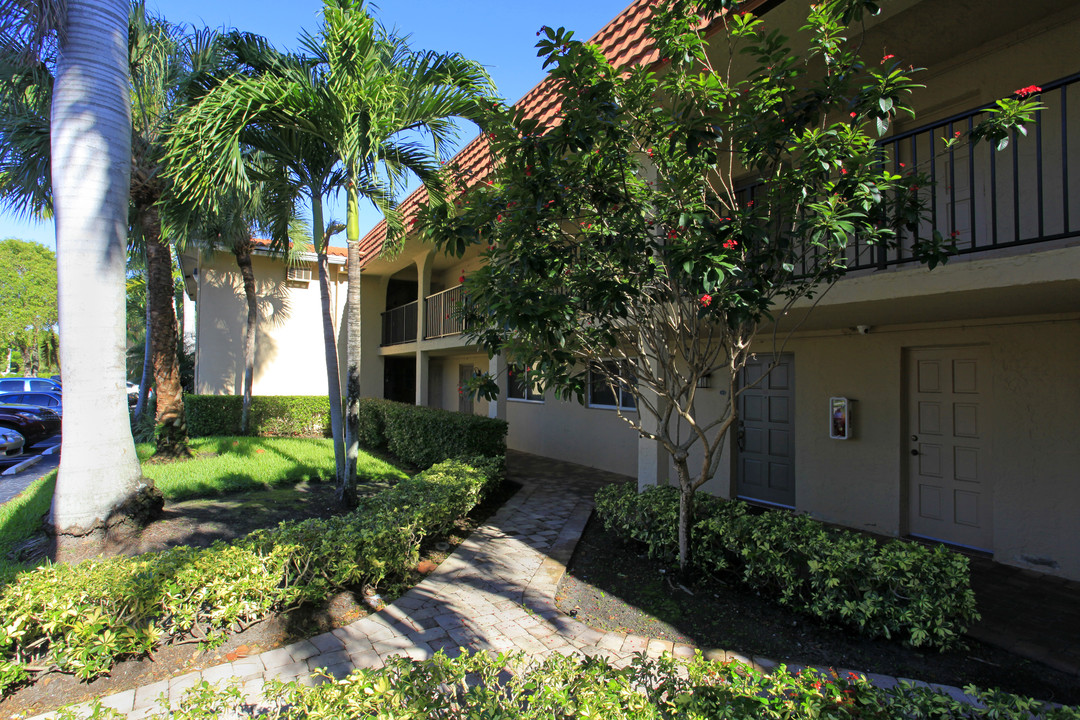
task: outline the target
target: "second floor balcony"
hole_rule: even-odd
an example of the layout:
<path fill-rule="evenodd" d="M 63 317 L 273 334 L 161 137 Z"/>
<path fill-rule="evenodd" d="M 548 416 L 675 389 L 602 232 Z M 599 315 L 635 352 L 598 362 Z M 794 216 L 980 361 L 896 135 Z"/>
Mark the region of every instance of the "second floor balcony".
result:
<path fill-rule="evenodd" d="M 427 296 L 424 301 L 422 338 L 428 340 L 459 335 L 466 329 L 459 315 L 459 311 L 465 297 L 464 286 L 460 285 Z M 382 347 L 417 341 L 417 316 L 419 308 L 418 300 L 390 309 L 382 313 Z"/>

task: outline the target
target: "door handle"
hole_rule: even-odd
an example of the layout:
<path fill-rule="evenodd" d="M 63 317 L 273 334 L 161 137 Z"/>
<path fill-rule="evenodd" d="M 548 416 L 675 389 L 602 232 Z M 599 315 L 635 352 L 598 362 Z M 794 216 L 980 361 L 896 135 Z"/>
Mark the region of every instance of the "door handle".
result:
<path fill-rule="evenodd" d="M 916 449 L 912 449 L 909 453 L 913 456 L 917 456 L 920 454 L 918 450 Z"/>

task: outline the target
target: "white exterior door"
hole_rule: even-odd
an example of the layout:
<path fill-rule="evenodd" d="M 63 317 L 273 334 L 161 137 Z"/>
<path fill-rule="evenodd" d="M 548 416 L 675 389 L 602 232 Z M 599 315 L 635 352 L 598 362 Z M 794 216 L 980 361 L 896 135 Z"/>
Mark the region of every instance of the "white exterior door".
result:
<path fill-rule="evenodd" d="M 989 451 L 990 447 L 989 409 L 990 385 L 988 351 L 986 347 L 910 350 L 908 368 L 908 432 L 902 446 L 906 448 L 907 458 L 909 532 L 914 535 L 986 551 L 992 548 L 992 512 Z"/>

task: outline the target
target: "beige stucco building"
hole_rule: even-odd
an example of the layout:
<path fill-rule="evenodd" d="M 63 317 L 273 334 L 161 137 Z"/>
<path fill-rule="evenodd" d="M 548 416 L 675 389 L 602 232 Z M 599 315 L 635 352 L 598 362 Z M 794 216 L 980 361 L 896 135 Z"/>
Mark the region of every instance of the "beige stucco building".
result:
<path fill-rule="evenodd" d="M 1043 87 L 1039 127 L 996 155 L 989 148 L 959 149 L 934 161 L 933 228 L 958 236 L 959 256 L 931 271 L 897 253 L 852 249 L 851 271 L 812 308 L 804 303 L 779 321 L 783 348 L 760 342 L 757 362 L 782 361 L 765 383 L 740 401 L 740 429 L 729 438 L 726 458 L 706 490 L 790 508 L 825 520 L 890 536 L 921 536 L 987 553 L 999 562 L 1080 580 L 1080 393 L 1080 90 L 1075 38 L 1080 37 L 1080 1 L 1040 0 L 1025 4 L 963 0 L 894 0 L 862 30 L 863 55 L 892 54 L 927 69 L 918 78 L 928 86 L 914 96 L 919 119 L 898 125 L 885 144 L 894 162 L 926 160 L 935 141 L 978 122 L 978 108 L 1033 83 Z M 509 447 L 635 476 L 641 485 L 668 482 L 673 468 L 651 441 L 639 440 L 603 398 L 581 405 L 508 388 L 504 365 L 471 347 L 449 311 L 460 294 L 460 278 L 477 267 L 478 257 L 450 258 L 410 237 L 393 260 L 380 257 L 382 226 L 364 237 L 362 394 L 508 419 Z M 257 395 L 325 393 L 317 282 L 287 281 L 284 262 L 261 256 L 256 262 L 261 312 L 254 390 Z M 239 385 L 243 294 L 229 254 L 186 257 L 190 293 L 197 294 L 197 392 L 232 393 Z M 593 39 L 611 56 L 627 62 L 656 62 L 642 31 L 650 2 L 636 1 Z M 498 402 L 474 402 L 457 392 L 464 377 L 489 369 L 500 375 L 503 392 Z M 757 4 L 769 17 L 793 28 L 806 4 L 794 0 Z M 341 256 L 331 268 L 334 312 L 343 353 L 344 269 Z M 489 159 L 480 137 L 459 153 L 458 163 L 482 175 Z M 551 112 L 550 95 L 542 84 L 520 101 L 538 116 Z M 833 439 L 833 398 L 847 398 L 847 439 Z M 715 412 L 726 401 L 721 388 L 704 389 L 698 412 Z"/>

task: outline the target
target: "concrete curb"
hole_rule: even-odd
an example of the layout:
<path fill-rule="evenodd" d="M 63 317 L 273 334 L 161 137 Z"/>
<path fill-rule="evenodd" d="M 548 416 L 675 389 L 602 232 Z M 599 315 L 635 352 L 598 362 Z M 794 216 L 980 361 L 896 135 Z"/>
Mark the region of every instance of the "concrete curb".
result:
<path fill-rule="evenodd" d="M 0 475 L 8 476 L 16 474 L 34 465 L 42 460 L 42 455 L 35 455 L 3 471 Z"/>

